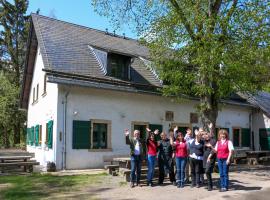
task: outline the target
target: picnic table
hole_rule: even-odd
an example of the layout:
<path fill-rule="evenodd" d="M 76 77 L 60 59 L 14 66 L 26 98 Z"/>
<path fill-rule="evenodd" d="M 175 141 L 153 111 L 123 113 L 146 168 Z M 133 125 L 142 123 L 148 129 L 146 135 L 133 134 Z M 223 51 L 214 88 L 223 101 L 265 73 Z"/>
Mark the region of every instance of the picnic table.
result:
<path fill-rule="evenodd" d="M 0 163 L 1 173 L 4 173 L 4 170 L 9 168 L 12 167 L 19 168 L 23 167 L 25 172 L 27 171 L 27 168 L 31 173 L 33 170 L 33 165 L 39 165 L 39 162 L 37 162 L 34 160 L 29 160 L 33 157 L 31 156 L 0 156 Z"/>
<path fill-rule="evenodd" d="M 251 165 L 257 165 L 259 162 L 260 161 L 265 159 L 267 159 L 265 160 L 270 159 L 270 151 L 247 151 L 246 154 L 247 154 L 248 164 Z"/>
<path fill-rule="evenodd" d="M 131 162 L 130 157 L 122 157 L 120 158 L 113 158 L 114 163 L 115 162 L 118 162 L 119 164 L 119 168 L 125 168 L 129 169 L 130 168 L 130 164 Z"/>

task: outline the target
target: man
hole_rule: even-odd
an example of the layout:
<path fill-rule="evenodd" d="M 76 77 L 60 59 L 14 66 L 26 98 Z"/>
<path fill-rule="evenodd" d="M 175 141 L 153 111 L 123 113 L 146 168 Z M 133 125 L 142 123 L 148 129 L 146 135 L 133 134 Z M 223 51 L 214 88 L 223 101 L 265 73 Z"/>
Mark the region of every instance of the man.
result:
<path fill-rule="evenodd" d="M 159 152 L 158 156 L 159 174 L 159 184 L 163 184 L 165 174 L 169 173 L 169 177 L 171 182 L 175 185 L 175 181 L 174 166 L 172 155 L 173 155 L 173 150 L 169 140 L 165 132 L 162 132 L 161 135 L 161 139 L 159 142 Z M 168 131 L 171 133 L 174 131 L 171 129 Z"/>
<path fill-rule="evenodd" d="M 126 138 L 127 136 L 127 141 L 129 141 L 130 148 L 131 164 L 130 184 L 130 188 L 134 188 L 135 184 L 135 182 L 137 186 L 141 187 L 140 181 L 141 173 L 141 163 L 145 156 L 145 142 L 144 140 L 140 138 L 140 131 L 138 130 L 134 130 L 133 137 L 131 135 L 127 129 L 125 132 Z"/>

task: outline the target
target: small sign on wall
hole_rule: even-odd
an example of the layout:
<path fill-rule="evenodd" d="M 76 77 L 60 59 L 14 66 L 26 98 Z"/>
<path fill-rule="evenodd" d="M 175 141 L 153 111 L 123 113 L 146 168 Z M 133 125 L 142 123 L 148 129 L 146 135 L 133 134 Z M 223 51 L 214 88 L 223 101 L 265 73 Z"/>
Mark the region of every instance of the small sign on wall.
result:
<path fill-rule="evenodd" d="M 196 113 L 190 113 L 190 123 L 198 123 L 199 119 L 198 121 L 198 114 Z"/>
<path fill-rule="evenodd" d="M 174 112 L 172 111 L 166 111 L 165 116 L 165 120 L 168 121 L 173 121 L 174 119 Z"/>

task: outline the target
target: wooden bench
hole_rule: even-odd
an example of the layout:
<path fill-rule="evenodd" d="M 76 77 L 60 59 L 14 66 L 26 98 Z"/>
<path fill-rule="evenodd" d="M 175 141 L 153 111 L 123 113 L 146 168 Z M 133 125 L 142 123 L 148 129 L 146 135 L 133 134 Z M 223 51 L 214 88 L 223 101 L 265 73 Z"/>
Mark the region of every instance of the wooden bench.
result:
<path fill-rule="evenodd" d="M 39 162 L 34 161 L 36 160 L 31 160 L 29 159 L 33 157 L 31 156 L 0 156 L 0 163 L 1 173 L 4 173 L 5 170 L 12 167 L 19 168 L 24 167 L 24 169 L 25 173 L 28 169 L 29 172 L 33 172 L 33 166 L 35 165 L 39 165 Z"/>
<path fill-rule="evenodd" d="M 111 175 L 116 176 L 118 171 L 119 171 L 119 165 L 105 165 L 104 168 L 109 171 L 107 172 Z"/>

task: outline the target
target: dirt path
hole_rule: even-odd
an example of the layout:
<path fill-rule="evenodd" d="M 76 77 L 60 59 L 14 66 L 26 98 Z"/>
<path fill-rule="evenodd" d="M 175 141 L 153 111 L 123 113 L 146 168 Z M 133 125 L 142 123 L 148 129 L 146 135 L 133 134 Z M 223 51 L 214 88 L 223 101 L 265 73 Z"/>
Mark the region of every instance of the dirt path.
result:
<path fill-rule="evenodd" d="M 221 199 L 240 200 L 244 199 L 257 200 L 270 199 L 270 170 L 262 170 L 254 171 L 238 172 L 234 172 L 230 173 L 230 191 L 221 193 L 216 186 L 213 191 L 209 192 L 204 188 L 190 188 L 189 185 L 182 189 L 177 188 L 169 184 L 162 186 L 156 186 L 152 188 L 145 186 L 140 188 L 136 187 L 132 189 L 127 185 L 121 186 L 116 181 L 114 187 L 108 187 L 101 192 L 97 192 L 97 198 L 104 200 L 140 200 L 151 199 L 155 200 L 180 199 L 194 200 L 201 199 L 214 200 Z M 214 174 L 214 179 L 216 185 L 218 181 L 218 174 Z"/>

